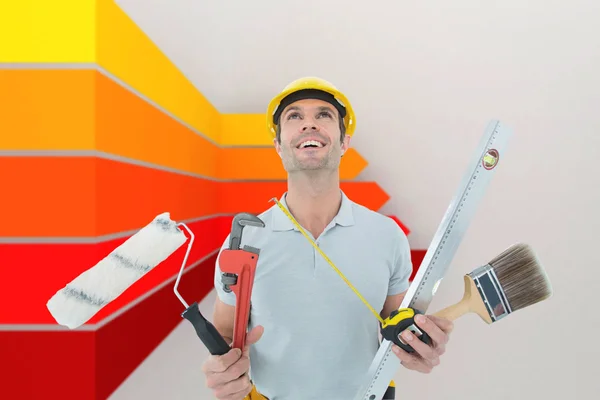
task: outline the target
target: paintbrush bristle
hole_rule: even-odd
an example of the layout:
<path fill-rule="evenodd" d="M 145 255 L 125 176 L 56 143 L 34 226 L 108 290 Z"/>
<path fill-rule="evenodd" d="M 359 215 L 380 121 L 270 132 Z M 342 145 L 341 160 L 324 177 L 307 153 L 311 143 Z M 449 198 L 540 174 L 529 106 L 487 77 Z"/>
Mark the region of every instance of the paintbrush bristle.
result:
<path fill-rule="evenodd" d="M 552 293 L 552 288 L 548 277 L 541 263 L 532 248 L 526 244 L 519 243 L 510 247 L 493 259 L 490 263 L 504 292 L 513 312 L 527 307 L 544 300 L 550 297 Z"/>

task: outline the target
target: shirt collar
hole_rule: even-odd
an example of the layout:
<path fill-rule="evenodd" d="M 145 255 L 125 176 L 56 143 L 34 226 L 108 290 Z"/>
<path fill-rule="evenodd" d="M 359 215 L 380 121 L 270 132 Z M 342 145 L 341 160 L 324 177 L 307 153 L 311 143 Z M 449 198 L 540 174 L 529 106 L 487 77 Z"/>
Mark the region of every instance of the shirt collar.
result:
<path fill-rule="evenodd" d="M 331 223 L 343 226 L 350 226 L 354 225 L 354 220 L 352 206 L 352 202 L 342 190 L 342 199 L 340 208 L 337 215 L 336 215 Z M 298 231 L 298 229 L 285 213 L 276 205 L 272 217 L 272 227 L 273 231 L 283 231 L 294 230 Z M 289 211 L 286 201 L 287 192 L 281 196 L 279 201 L 284 208 Z"/>

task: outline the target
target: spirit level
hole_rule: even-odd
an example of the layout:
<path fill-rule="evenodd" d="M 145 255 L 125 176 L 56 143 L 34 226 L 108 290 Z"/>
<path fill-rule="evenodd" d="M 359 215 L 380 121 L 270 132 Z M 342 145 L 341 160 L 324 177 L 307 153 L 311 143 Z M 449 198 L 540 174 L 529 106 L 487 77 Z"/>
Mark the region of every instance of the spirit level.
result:
<path fill-rule="evenodd" d="M 512 130 L 495 120 L 489 123 L 469 167 L 436 232 L 419 269 L 399 309 L 411 308 L 421 313 L 425 313 L 448 268 L 482 198 L 496 170 L 498 163 L 503 156 L 509 138 L 512 134 Z M 384 338 L 367 372 L 364 383 L 359 390 L 354 400 L 381 400 L 400 365 L 400 361 L 391 350 L 392 342 Z"/>

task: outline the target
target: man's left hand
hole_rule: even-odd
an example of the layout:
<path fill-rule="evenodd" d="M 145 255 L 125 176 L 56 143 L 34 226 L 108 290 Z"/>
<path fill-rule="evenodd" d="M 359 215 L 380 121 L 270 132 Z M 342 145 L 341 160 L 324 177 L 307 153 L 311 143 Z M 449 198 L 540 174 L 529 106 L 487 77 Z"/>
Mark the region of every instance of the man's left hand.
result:
<path fill-rule="evenodd" d="M 420 314 L 414 317 L 416 325 L 430 336 L 432 343 L 428 345 L 424 343 L 413 334 L 407 330 L 402 334 L 404 342 L 411 346 L 416 351 L 412 353 L 406 352 L 397 345 L 393 344 L 392 349 L 401 361 L 402 365 L 409 369 L 425 373 L 430 373 L 435 366 L 439 365 L 441 356 L 445 353 L 446 347 L 449 340 L 449 336 L 453 328 L 453 323 L 449 320 L 429 315 L 425 316 Z"/>

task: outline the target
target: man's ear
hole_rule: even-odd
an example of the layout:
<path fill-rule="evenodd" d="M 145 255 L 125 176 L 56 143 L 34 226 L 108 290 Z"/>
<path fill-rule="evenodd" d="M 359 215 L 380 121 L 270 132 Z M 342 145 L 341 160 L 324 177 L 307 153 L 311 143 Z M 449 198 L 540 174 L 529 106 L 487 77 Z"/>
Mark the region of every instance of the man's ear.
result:
<path fill-rule="evenodd" d="M 276 151 L 280 157 L 281 158 L 282 158 L 281 149 L 281 147 L 276 138 L 274 138 L 273 141 L 274 146 Z"/>
<path fill-rule="evenodd" d="M 350 146 L 351 137 L 347 135 L 345 135 L 343 140 L 341 144 L 341 151 L 342 149 L 341 155 L 343 156 L 348 150 Z"/>

